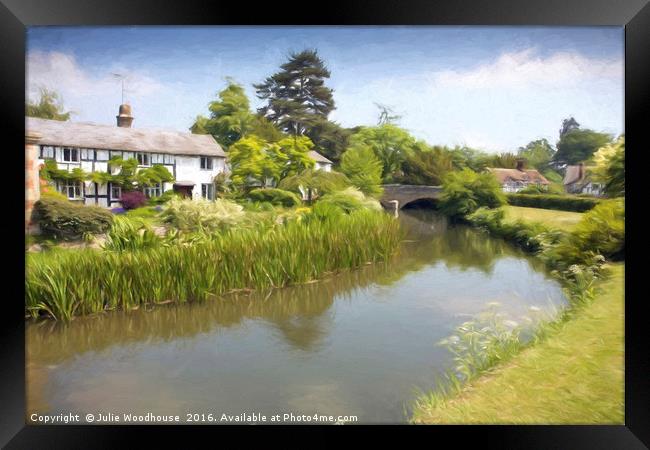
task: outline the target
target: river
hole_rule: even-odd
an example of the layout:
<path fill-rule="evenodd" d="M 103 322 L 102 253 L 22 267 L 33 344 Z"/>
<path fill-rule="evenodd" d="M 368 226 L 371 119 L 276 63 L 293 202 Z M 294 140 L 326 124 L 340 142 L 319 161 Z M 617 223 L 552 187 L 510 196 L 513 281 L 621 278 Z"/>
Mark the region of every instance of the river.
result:
<path fill-rule="evenodd" d="M 219 420 L 225 414 L 267 416 L 294 414 L 293 421 L 311 423 L 299 415 L 357 416 L 357 423 L 406 423 L 412 403 L 418 393 L 435 387 L 435 379 L 452 366 L 451 353 L 438 342 L 452 333 L 455 327 L 492 305 L 514 321 L 525 321 L 532 309 L 551 314 L 567 302 L 558 284 L 545 274 L 542 264 L 510 245 L 469 227 L 448 225 L 445 219 L 428 210 L 403 210 L 399 218 L 408 234 L 398 253 L 391 261 L 337 274 L 317 282 L 251 294 L 230 295 L 220 299 L 197 304 L 173 305 L 77 318 L 68 325 L 47 320 L 26 323 L 27 391 L 27 412 L 42 414 L 80 413 L 82 421 L 87 413 L 178 415 L 184 424 L 188 414 L 198 414 L 199 420 Z"/>

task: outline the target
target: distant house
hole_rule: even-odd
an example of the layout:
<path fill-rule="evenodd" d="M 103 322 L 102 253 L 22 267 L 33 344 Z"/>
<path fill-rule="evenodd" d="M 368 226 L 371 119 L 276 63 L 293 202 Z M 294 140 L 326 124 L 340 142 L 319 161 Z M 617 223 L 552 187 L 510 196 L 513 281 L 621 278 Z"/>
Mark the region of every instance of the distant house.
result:
<path fill-rule="evenodd" d="M 566 168 L 565 175 L 563 181 L 564 188 L 567 193 L 578 194 L 586 194 L 598 196 L 603 195 L 604 187 L 602 183 L 593 182 L 589 167 L 585 166 L 583 162 L 576 165 L 568 165 Z"/>
<path fill-rule="evenodd" d="M 541 187 L 547 187 L 550 183 L 544 176 L 534 169 L 523 169 L 524 163 L 523 161 L 518 161 L 516 169 L 498 168 L 488 168 L 487 170 L 495 176 L 501 185 L 504 192 L 508 192 L 510 193 L 517 192 L 531 185 L 535 185 Z"/>
<path fill-rule="evenodd" d="M 309 154 L 310 157 L 315 160 L 315 168 L 328 172 L 330 172 L 332 168 L 332 162 L 319 153 L 315 151 L 310 151 Z"/>

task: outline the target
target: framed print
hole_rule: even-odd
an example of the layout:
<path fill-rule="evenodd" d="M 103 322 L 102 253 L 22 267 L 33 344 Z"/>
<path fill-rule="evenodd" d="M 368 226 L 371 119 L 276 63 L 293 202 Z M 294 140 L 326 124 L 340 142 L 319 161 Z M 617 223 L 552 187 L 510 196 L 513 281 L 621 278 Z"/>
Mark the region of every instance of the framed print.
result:
<path fill-rule="evenodd" d="M 25 175 L 7 165 L 6 199 L 13 210 L 1 225 L 19 268 L 5 281 L 2 441 L 7 448 L 82 448 L 92 441 L 109 448 L 126 445 L 137 435 L 160 437 L 242 432 L 247 424 L 262 432 L 325 433 L 364 429 L 421 434 L 426 439 L 450 438 L 462 446 L 475 439 L 499 448 L 647 448 L 648 365 L 637 256 L 644 243 L 633 236 L 643 221 L 637 162 L 644 148 L 642 117 L 648 108 L 650 6 L 642 0 L 618 2 L 383 2 L 321 5 L 317 16 L 283 3 L 272 16 L 246 5 L 158 2 L 2 1 L 2 121 L 8 158 L 25 164 Z M 25 179 L 25 201 L 10 191 Z M 16 238 L 21 210 L 24 246 Z M 625 164 L 626 140 L 632 150 L 632 164 Z"/>

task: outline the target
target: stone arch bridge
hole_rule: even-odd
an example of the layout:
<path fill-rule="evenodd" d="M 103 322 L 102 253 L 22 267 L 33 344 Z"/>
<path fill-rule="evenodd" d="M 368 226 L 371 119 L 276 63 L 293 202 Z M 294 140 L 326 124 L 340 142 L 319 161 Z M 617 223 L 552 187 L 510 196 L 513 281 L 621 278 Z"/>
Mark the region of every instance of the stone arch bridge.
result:
<path fill-rule="evenodd" d="M 434 202 L 438 200 L 442 193 L 442 186 L 409 185 L 389 184 L 383 186 L 384 192 L 379 202 L 387 209 L 392 210 L 395 208 L 394 200 L 398 202 L 398 208 L 400 209 L 409 204 L 418 201 L 430 201 Z"/>

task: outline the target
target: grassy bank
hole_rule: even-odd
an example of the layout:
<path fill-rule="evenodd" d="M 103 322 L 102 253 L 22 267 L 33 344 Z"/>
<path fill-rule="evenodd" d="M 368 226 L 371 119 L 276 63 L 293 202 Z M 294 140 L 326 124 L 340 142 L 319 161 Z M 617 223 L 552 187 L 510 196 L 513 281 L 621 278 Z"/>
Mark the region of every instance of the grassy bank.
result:
<path fill-rule="evenodd" d="M 275 226 L 239 227 L 206 235 L 193 242 L 171 242 L 140 250 L 123 252 L 82 250 L 76 251 L 52 251 L 29 255 L 27 261 L 26 290 L 26 313 L 35 317 L 43 314 L 65 320 L 77 315 L 116 309 L 128 309 L 151 303 L 198 301 L 233 290 L 277 287 L 313 280 L 328 272 L 360 266 L 367 263 L 386 259 L 396 250 L 401 238 L 398 222 L 384 212 L 359 211 L 325 219 L 309 218 L 288 221 Z"/>
<path fill-rule="evenodd" d="M 419 423 L 448 424 L 462 423 L 559 424 L 586 424 L 623 423 L 624 417 L 624 302 L 623 297 L 624 265 L 619 263 L 611 266 L 611 276 L 597 283 L 598 291 L 593 302 L 582 307 L 573 319 L 563 322 L 550 332 L 541 342 L 522 351 L 505 364 L 487 372 L 463 388 L 459 394 L 441 402 L 421 400 L 414 414 L 414 420 Z"/>
<path fill-rule="evenodd" d="M 566 231 L 571 231 L 582 218 L 583 213 L 535 208 L 508 205 L 501 207 L 505 213 L 505 221 L 511 223 L 520 220 L 531 222 L 539 222 L 544 224 L 550 228 Z"/>

